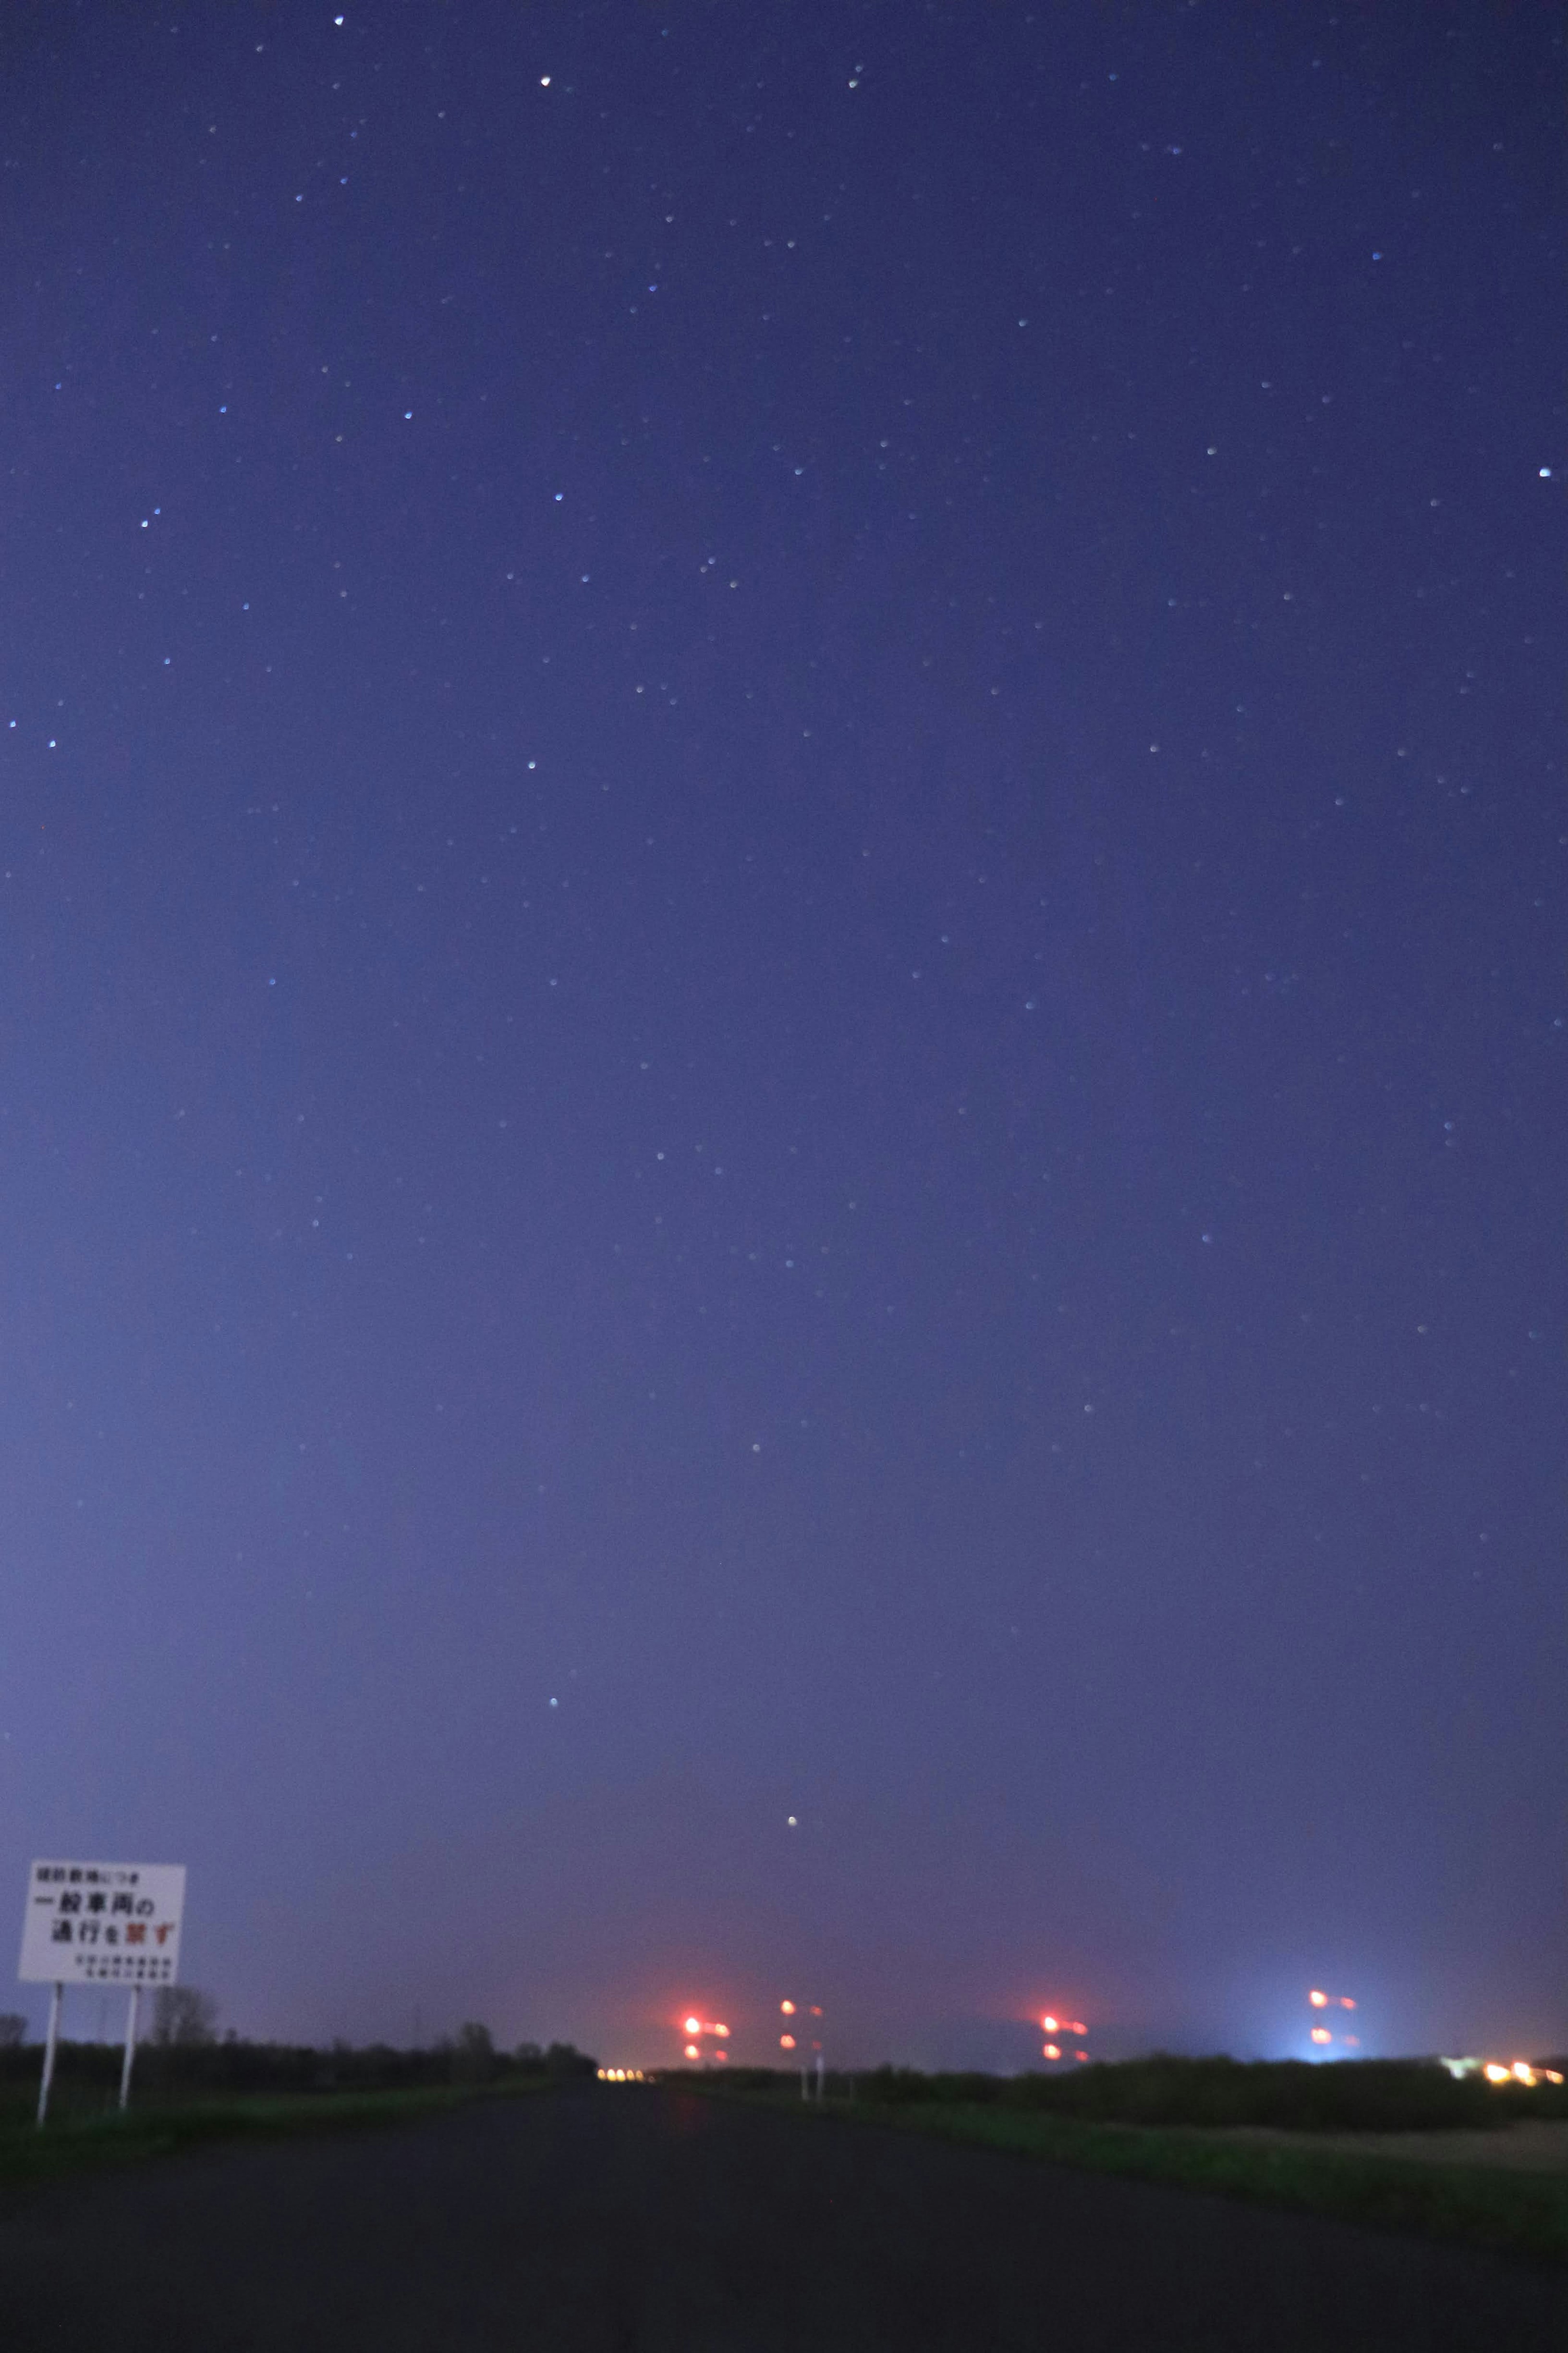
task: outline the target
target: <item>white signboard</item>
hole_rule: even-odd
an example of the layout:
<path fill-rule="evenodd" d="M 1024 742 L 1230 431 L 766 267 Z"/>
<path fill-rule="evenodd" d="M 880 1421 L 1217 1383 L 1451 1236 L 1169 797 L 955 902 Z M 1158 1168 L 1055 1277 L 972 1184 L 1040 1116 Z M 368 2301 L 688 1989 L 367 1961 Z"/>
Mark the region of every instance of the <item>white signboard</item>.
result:
<path fill-rule="evenodd" d="M 18 1977 L 27 1982 L 159 1985 L 177 1982 L 180 1934 L 186 1873 L 184 1866 L 38 1861 L 30 1869 Z"/>

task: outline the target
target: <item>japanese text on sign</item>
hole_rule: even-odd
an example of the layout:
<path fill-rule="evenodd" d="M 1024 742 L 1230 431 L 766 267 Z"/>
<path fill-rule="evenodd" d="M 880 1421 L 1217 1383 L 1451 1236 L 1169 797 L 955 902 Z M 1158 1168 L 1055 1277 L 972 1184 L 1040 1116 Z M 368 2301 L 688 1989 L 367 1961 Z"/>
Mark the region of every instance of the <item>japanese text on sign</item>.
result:
<path fill-rule="evenodd" d="M 24 1981 L 167 1984 L 176 1982 L 185 1876 L 184 1866 L 37 1861 L 30 1869 L 18 1977 Z"/>

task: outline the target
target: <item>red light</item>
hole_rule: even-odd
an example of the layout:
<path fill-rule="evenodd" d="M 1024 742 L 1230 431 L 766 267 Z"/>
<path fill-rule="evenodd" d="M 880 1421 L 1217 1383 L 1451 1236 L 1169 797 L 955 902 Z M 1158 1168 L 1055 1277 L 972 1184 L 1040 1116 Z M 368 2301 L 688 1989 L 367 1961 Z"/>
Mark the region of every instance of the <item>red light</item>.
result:
<path fill-rule="evenodd" d="M 1089 2052 L 1080 2050 L 1074 2052 L 1074 2056 L 1077 2061 L 1087 2063 L 1089 2058 Z"/>
<path fill-rule="evenodd" d="M 1081 2037 L 1086 2036 L 1089 2031 L 1086 2024 L 1081 2021 L 1068 2021 L 1065 2026 L 1065 2031 L 1071 2034 Z"/>
<path fill-rule="evenodd" d="M 1343 2010 L 1353 2010 L 1357 2006 L 1355 2000 L 1350 1998 L 1340 1998 L 1340 2005 Z"/>
<path fill-rule="evenodd" d="M 731 2031 L 727 2024 L 720 2023 L 715 2023 L 710 2031 L 715 2037 L 725 2038 L 729 2037 Z"/>

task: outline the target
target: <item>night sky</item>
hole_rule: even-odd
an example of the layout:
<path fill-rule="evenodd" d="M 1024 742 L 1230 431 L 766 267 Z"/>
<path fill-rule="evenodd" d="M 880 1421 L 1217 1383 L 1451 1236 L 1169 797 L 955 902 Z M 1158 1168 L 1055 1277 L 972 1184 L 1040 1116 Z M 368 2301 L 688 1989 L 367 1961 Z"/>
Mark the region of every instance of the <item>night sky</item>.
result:
<path fill-rule="evenodd" d="M 1030 2064 L 1043 2006 L 1084 2017 L 1094 2046 L 1305 2050 L 1311 1984 L 1356 1995 L 1367 2050 L 1563 2047 L 1563 1154 L 1561 34 L 1533 6 L 798 1 L 13 4 L 0 34 L 4 522 L 0 641 L 0 1883 L 45 1853 L 188 1863 L 185 1970 L 242 2032 L 409 2042 L 480 2017 L 501 2040 L 571 2035 L 609 2063 L 670 2059 L 689 2005 L 766 2057 L 783 1995 L 826 2006 L 831 2056 Z M 80 1991 L 66 2028 L 119 2027 L 119 2000 Z"/>

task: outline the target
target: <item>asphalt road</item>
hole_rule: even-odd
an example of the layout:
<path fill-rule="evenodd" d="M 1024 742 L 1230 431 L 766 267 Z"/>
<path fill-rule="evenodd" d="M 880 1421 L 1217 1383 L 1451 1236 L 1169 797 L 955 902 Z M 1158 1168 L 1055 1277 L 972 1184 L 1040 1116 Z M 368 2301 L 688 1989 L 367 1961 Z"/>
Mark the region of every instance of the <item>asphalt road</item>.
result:
<path fill-rule="evenodd" d="M 585 2088 L 462 2108 L 414 2126 L 216 2150 L 8 2196 L 0 2207 L 0 2346 L 19 2353 L 1563 2353 L 1568 2276 L 1320 2220 L 1086 2174 L 855 2124 L 795 2120 L 668 2090 Z"/>

